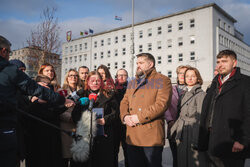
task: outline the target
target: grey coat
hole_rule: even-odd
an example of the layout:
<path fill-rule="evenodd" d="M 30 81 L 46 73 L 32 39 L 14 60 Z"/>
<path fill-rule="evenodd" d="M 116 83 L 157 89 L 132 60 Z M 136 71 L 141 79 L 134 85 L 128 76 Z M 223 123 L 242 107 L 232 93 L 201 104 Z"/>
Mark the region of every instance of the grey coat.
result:
<path fill-rule="evenodd" d="M 178 166 L 192 167 L 197 166 L 206 166 L 207 162 L 204 153 L 200 153 L 192 148 L 197 147 L 199 133 L 199 129 L 200 117 L 203 100 L 205 96 L 206 93 L 202 90 L 200 84 L 196 84 L 190 91 L 185 91 L 184 95 L 182 97 L 181 102 L 179 107 L 180 111 L 179 116 L 177 120 L 171 129 L 171 135 L 176 134 L 177 148 Z"/>

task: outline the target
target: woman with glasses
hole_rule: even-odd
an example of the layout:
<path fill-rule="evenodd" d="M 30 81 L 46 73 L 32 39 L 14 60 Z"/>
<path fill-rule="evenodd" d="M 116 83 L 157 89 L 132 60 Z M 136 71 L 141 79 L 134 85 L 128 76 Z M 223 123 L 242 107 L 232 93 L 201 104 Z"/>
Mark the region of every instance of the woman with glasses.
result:
<path fill-rule="evenodd" d="M 67 91 L 67 95 L 69 96 L 70 95 L 75 91 L 76 91 L 80 89 L 79 82 L 79 78 L 77 70 L 71 69 L 67 72 L 62 88 L 62 89 Z M 68 167 L 70 163 L 70 167 L 74 167 L 76 165 L 75 163 L 72 159 L 72 155 L 71 154 L 70 149 L 72 142 L 72 137 L 69 136 L 64 133 L 61 133 L 62 143 L 62 149 L 63 163 L 63 167 Z M 66 130 L 71 131 L 76 128 L 76 127 L 72 120 L 71 113 L 74 107 L 71 107 L 62 114 L 60 115 L 61 123 L 60 121 L 61 128 Z"/>
<path fill-rule="evenodd" d="M 102 166 L 109 167 L 114 167 L 114 145 L 113 134 L 114 136 L 113 124 L 114 120 L 118 119 L 118 112 L 119 108 L 118 107 L 117 102 L 113 95 L 110 95 L 104 88 L 103 80 L 100 74 L 96 71 L 89 72 L 89 74 L 85 82 L 84 91 L 81 97 L 89 97 L 90 94 L 96 94 L 97 98 L 93 106 L 93 110 L 97 108 L 103 110 L 103 118 L 96 119 L 96 123 L 103 126 L 104 130 L 103 133 L 97 133 L 96 137 L 94 137 L 93 145 L 92 150 L 90 153 L 90 157 L 82 166 L 86 165 L 87 167 L 91 162 L 91 167 L 98 167 Z M 88 105 L 82 106 L 76 105 L 72 112 L 72 116 L 73 120 L 76 124 L 81 121 L 82 113 L 88 109 Z"/>
<path fill-rule="evenodd" d="M 178 108 L 179 116 L 174 124 L 171 129 L 171 135 L 174 135 L 177 145 L 177 167 L 204 167 L 208 166 L 207 156 L 205 152 L 201 152 L 197 151 L 199 131 L 200 116 L 202 107 L 203 100 L 206 94 L 202 89 L 201 86 L 204 83 L 199 72 L 196 68 L 192 67 L 188 67 L 184 74 L 184 82 L 186 86 L 185 91 L 181 97 L 180 105 L 179 103 Z"/>

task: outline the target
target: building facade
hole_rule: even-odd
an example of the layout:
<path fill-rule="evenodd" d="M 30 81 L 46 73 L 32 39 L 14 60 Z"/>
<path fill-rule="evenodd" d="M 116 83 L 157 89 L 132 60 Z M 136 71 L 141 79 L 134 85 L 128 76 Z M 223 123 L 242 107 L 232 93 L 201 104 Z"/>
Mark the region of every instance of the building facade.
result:
<path fill-rule="evenodd" d="M 206 84 L 209 84 L 213 78 L 213 72 L 216 65 L 216 56 L 218 52 L 224 49 L 232 49 L 238 54 L 238 65 L 244 74 L 250 75 L 250 46 L 243 41 L 243 35 L 235 29 L 236 20 L 217 5 L 213 3 L 199 7 L 184 11 L 134 24 L 134 55 L 144 52 L 148 52 L 155 56 L 156 62 L 156 69 L 163 74 L 170 77 L 173 83 L 176 82 L 176 68 L 180 65 L 190 65 L 198 68 Z M 117 70 L 124 67 L 129 73 L 131 78 L 132 71 L 134 73 L 136 69 L 136 59 L 134 59 L 134 66 L 132 66 L 132 53 L 131 55 L 132 45 L 131 34 L 132 30 L 131 25 L 76 39 L 62 44 L 62 79 L 70 68 L 78 69 L 78 67 L 83 65 L 88 66 L 91 70 L 95 70 L 101 64 L 108 66 L 113 77 Z"/>
<path fill-rule="evenodd" d="M 39 47 L 25 47 L 17 50 L 13 50 L 13 54 L 10 58 L 10 60 L 12 59 L 16 59 L 20 60 L 25 63 L 26 67 L 26 71 L 25 72 L 32 78 L 36 77 L 38 72 L 39 67 L 40 68 L 39 64 L 39 60 L 38 57 L 41 56 L 42 56 L 43 52 Z M 48 63 L 52 64 L 54 66 L 57 77 L 58 82 L 60 83 L 61 81 L 61 62 L 60 55 L 53 53 L 47 53 L 49 54 L 45 54 L 45 62 Z"/>

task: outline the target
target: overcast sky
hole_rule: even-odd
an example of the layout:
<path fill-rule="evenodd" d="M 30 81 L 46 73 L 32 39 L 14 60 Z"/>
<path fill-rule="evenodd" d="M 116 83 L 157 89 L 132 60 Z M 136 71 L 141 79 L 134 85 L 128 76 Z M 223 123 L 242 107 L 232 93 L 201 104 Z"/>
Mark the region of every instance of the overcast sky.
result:
<path fill-rule="evenodd" d="M 1 0 L 0 11 L 0 35 L 2 35 L 9 39 L 12 44 L 12 49 L 14 50 L 26 46 L 26 39 L 29 37 L 31 29 L 34 29 L 37 24 L 40 20 L 40 15 L 43 9 L 47 6 L 52 6 L 57 8 L 56 16 L 57 16 L 61 28 L 60 35 L 63 42 L 66 42 L 66 31 L 71 30 L 73 34 L 73 38 L 77 38 L 80 37 L 80 32 L 88 29 L 89 28 L 93 29 L 95 32 L 99 32 L 126 25 L 131 24 L 131 0 Z M 135 22 L 139 22 L 145 20 L 161 16 L 170 14 L 187 9 L 200 6 L 206 4 L 215 2 L 238 21 L 236 24 L 237 29 L 244 34 L 244 39 L 246 43 L 250 44 L 250 0 L 218 0 L 214 1 L 206 0 L 135 0 Z M 122 17 L 124 21 L 118 21 L 114 20 L 115 15 Z"/>

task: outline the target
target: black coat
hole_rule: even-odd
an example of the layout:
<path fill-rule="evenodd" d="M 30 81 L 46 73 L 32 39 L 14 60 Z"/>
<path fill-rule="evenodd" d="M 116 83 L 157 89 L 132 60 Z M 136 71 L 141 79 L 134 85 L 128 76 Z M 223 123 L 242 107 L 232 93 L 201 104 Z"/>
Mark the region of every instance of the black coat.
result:
<path fill-rule="evenodd" d="M 104 120 L 105 118 L 104 132 L 106 136 L 96 136 L 94 139 L 94 143 L 92 149 L 91 155 L 92 159 L 91 164 L 92 162 L 92 167 L 106 166 L 111 167 L 114 165 L 114 136 L 113 138 L 114 132 L 114 121 L 118 120 L 119 115 L 118 114 L 119 108 L 116 100 L 113 94 L 111 97 L 107 97 L 103 94 L 101 92 L 94 104 L 94 108 L 103 108 L 104 110 Z M 82 106 L 76 105 L 73 110 L 72 113 L 72 118 L 75 123 L 76 123 L 80 120 L 82 113 L 83 112 L 87 110 L 88 106 Z M 85 91 L 82 96 L 83 97 L 88 97 L 90 93 L 89 91 Z"/>
<path fill-rule="evenodd" d="M 201 150 L 208 150 L 210 154 L 218 157 L 223 157 L 228 158 L 232 157 L 237 158 L 243 158 L 250 157 L 249 145 L 250 143 L 250 77 L 240 73 L 240 69 L 236 68 L 235 74 L 231 77 L 223 84 L 220 93 L 218 88 L 219 84 L 218 79 L 219 76 L 216 76 L 213 81 L 211 87 L 208 91 L 203 103 L 201 118 L 200 128 L 199 143 L 198 148 Z M 234 141 L 237 141 L 245 146 L 245 148 L 242 152 L 236 153 L 232 153 L 232 149 Z M 208 119 L 210 114 L 213 109 L 212 125 L 211 130 L 208 130 Z M 213 102 L 214 102 L 214 107 L 211 107 Z"/>
<path fill-rule="evenodd" d="M 29 78 L 26 74 L 18 69 L 16 65 L 12 65 L 6 60 L 1 56 L 0 57 L 0 106 L 1 104 L 0 113 L 0 128 L 12 128 L 16 126 L 17 116 L 14 109 L 13 108 L 17 107 L 17 92 L 19 89 L 22 94 L 36 96 L 40 98 L 55 104 L 56 105 L 63 105 L 65 101 L 65 98 L 61 96 L 57 93 L 39 85 L 33 80 Z"/>
<path fill-rule="evenodd" d="M 115 133 L 114 139 L 116 143 L 117 148 L 118 146 L 118 150 L 119 152 L 120 142 L 121 140 L 125 141 L 126 139 L 126 127 L 122 122 L 120 118 L 121 117 L 119 117 L 115 123 L 114 121 L 114 127 L 115 125 L 114 131 L 115 129 L 114 133 Z M 116 86 L 115 99 L 117 100 L 119 107 L 118 114 L 120 115 L 120 103 L 122 100 L 126 92 L 127 88 L 127 86 L 128 82 L 123 83 L 125 84 L 119 84 L 118 82 L 115 84 Z"/>
<path fill-rule="evenodd" d="M 35 120 L 31 118 L 27 117 L 26 120 L 26 132 L 25 136 L 26 152 L 26 163 L 27 167 L 57 167 L 62 166 L 61 161 L 62 163 L 61 140 L 61 135 L 60 131 L 39 121 Z M 65 108 L 54 108 L 47 104 L 41 104 L 36 101 L 29 105 L 27 112 L 41 119 L 60 127 L 59 118 L 59 114 L 65 111 Z"/>

